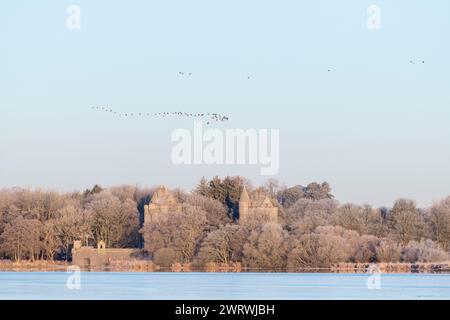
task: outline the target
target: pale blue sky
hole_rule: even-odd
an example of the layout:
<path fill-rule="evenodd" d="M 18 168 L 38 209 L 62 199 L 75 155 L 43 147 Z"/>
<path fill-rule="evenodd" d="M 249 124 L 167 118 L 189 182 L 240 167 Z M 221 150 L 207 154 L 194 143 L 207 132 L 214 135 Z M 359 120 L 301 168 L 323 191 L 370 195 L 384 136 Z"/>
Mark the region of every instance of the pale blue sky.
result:
<path fill-rule="evenodd" d="M 84 0 L 16 0 L 0 4 L 0 187 L 35 186 L 62 190 L 83 189 L 96 183 L 106 186 L 125 183 L 148 185 L 166 184 L 190 189 L 203 176 L 243 174 L 257 184 L 267 179 L 259 175 L 259 167 L 175 166 L 170 161 L 170 133 L 177 128 L 192 128 L 191 119 L 119 119 L 100 113 L 91 113 L 90 106 L 108 105 L 117 110 L 132 112 L 189 111 L 207 111 L 227 113 L 231 118 L 222 128 L 281 128 L 281 165 L 278 179 L 289 184 L 305 184 L 311 181 L 329 181 L 338 200 L 389 206 L 398 197 L 414 198 L 421 205 L 428 205 L 450 193 L 450 41 L 450 1 L 388 0 L 298 1 L 231 0 L 223 1 L 201 0 L 138 1 Z M 382 9 L 382 30 L 372 32 L 366 28 L 366 8 L 377 3 Z M 70 3 L 81 6 L 81 31 L 69 31 L 66 27 L 66 8 Z M 193 72 L 189 79 L 179 78 L 178 71 Z M 425 64 L 409 64 L 410 60 L 425 60 Z"/>

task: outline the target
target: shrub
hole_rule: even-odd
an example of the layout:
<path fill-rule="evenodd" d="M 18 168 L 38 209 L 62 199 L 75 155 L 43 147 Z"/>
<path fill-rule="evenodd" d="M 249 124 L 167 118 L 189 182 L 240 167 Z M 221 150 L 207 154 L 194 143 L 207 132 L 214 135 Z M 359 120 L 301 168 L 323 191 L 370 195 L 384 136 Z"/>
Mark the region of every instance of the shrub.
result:
<path fill-rule="evenodd" d="M 165 267 L 165 268 L 169 267 L 176 262 L 176 252 L 171 248 L 162 248 L 158 250 L 157 250 L 154 255 L 153 262 L 157 265 L 161 267 Z"/>
<path fill-rule="evenodd" d="M 407 246 L 403 249 L 402 256 L 402 261 L 411 263 L 422 262 L 441 262 L 445 261 L 449 259 L 449 254 L 441 249 L 438 244 L 429 239 L 427 240 L 423 240 L 419 242 L 415 241 L 409 242 Z"/>
<path fill-rule="evenodd" d="M 389 239 L 381 239 L 379 244 L 376 250 L 377 261 L 380 262 L 393 263 L 400 262 L 402 249 L 401 245 Z"/>

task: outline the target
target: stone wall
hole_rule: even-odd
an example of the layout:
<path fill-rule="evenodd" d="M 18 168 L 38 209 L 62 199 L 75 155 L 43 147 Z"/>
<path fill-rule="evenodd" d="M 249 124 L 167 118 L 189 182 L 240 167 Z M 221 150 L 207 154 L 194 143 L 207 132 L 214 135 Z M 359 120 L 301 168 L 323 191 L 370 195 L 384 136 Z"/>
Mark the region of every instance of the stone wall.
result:
<path fill-rule="evenodd" d="M 127 261 L 139 259 L 142 255 L 142 251 L 139 249 L 101 249 L 90 247 L 83 247 L 79 248 L 73 249 L 72 254 L 72 264 L 80 267 L 80 268 L 88 270 L 93 269 L 102 269 L 107 267 L 114 261 Z"/>

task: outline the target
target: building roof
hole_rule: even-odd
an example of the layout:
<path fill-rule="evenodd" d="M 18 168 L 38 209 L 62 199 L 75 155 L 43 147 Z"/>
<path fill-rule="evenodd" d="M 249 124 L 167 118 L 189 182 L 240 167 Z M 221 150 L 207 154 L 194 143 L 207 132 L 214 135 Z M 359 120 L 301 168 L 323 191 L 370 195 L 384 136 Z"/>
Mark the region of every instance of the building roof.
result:
<path fill-rule="evenodd" d="M 250 202 L 250 198 L 247 191 L 245 185 L 241 194 L 240 199 L 239 201 L 242 202 Z"/>
<path fill-rule="evenodd" d="M 251 194 L 251 196 L 250 197 L 245 187 L 241 195 L 239 202 L 244 202 L 248 203 L 250 207 L 263 207 L 270 208 L 274 207 L 274 205 L 271 199 L 266 195 L 262 189 L 258 189 Z"/>
<path fill-rule="evenodd" d="M 161 186 L 153 195 L 151 201 L 151 203 L 155 204 L 164 205 L 174 204 L 177 202 L 172 194 L 165 186 Z"/>

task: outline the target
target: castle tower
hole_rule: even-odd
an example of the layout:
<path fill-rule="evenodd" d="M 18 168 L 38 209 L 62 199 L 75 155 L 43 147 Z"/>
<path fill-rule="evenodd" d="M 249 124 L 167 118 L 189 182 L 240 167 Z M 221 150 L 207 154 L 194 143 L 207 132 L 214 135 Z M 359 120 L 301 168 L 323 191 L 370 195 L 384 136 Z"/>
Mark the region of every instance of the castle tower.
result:
<path fill-rule="evenodd" d="M 244 187 L 240 197 L 239 204 L 239 222 L 243 222 L 247 219 L 249 210 L 250 202 L 250 198 L 247 191 L 245 185 Z"/>
<path fill-rule="evenodd" d="M 149 205 L 144 206 L 144 225 L 150 222 L 153 222 L 164 219 L 166 215 L 170 212 L 181 212 L 181 205 L 177 202 L 175 198 L 172 194 L 165 186 L 161 186 L 153 195 Z"/>
<path fill-rule="evenodd" d="M 256 217 L 264 220 L 277 222 L 278 218 L 278 208 L 273 204 L 272 199 L 266 195 L 262 189 L 258 189 L 249 196 L 245 186 L 239 201 L 239 223 L 242 224 L 246 223 L 250 217 Z"/>

